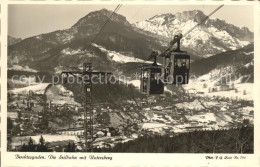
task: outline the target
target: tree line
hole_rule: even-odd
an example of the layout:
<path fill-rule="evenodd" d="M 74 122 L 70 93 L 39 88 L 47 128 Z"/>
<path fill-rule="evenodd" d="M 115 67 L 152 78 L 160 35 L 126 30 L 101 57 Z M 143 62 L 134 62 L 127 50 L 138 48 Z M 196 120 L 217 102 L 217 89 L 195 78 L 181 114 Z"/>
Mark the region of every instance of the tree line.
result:
<path fill-rule="evenodd" d="M 48 147 L 45 142 L 44 138 L 41 136 L 39 140 L 39 143 L 37 144 L 34 143 L 31 137 L 29 139 L 28 144 L 23 144 L 21 148 L 20 149 L 21 152 L 53 152 L 54 150 Z M 64 147 L 63 152 L 76 152 L 76 146 L 74 142 L 68 142 L 68 144 Z"/>
<path fill-rule="evenodd" d="M 248 125 L 246 126 L 240 126 L 242 127 L 226 130 L 196 131 L 185 133 L 177 133 L 172 136 L 168 135 L 144 135 L 135 140 L 130 141 L 125 143 L 118 143 L 115 147 L 109 148 L 94 148 L 93 152 L 116 152 L 155 153 L 242 153 L 254 153 L 254 127 Z M 22 152 L 49 152 L 54 150 L 48 148 L 42 135 L 39 140 L 39 144 L 34 144 L 32 138 L 30 138 L 27 145 L 23 145 L 20 150 Z M 78 152 L 81 151 L 76 149 L 76 146 L 73 141 L 72 143 L 68 142 L 68 144 L 60 151 L 65 152 Z"/>
<path fill-rule="evenodd" d="M 96 152 L 125 152 L 148 153 L 253 153 L 254 144 L 254 137 L 253 133 L 254 131 L 252 126 L 245 126 L 235 129 L 224 130 L 202 131 L 196 131 L 185 133 L 175 134 L 172 138 L 168 135 L 160 136 L 162 135 L 145 135 L 135 140 L 130 141 L 126 143 L 120 143 L 115 146 L 116 147 L 110 148 L 95 149 Z"/>

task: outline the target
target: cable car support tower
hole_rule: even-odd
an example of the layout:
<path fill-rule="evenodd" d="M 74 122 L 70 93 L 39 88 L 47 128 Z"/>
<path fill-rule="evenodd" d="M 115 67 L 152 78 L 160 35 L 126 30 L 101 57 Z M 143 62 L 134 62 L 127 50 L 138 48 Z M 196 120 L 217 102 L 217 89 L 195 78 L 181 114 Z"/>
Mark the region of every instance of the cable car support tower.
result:
<path fill-rule="evenodd" d="M 83 66 L 83 70 L 81 71 L 63 71 L 62 74 L 64 74 L 68 77 L 69 74 L 81 79 L 82 83 L 82 87 L 84 88 L 83 92 L 84 92 L 83 104 L 84 108 L 84 124 L 83 129 L 84 127 L 85 145 L 86 151 L 90 151 L 93 152 L 93 138 L 94 130 L 93 126 L 94 122 L 93 114 L 93 110 L 92 105 L 93 107 L 92 100 L 92 87 L 93 77 L 97 76 L 101 77 L 105 77 L 106 82 L 108 78 L 108 75 L 110 75 L 113 73 L 105 72 L 93 72 L 92 69 L 92 63 L 84 63 Z M 122 5 L 120 4 L 119 4 L 103 25 L 95 37 L 89 44 L 86 48 L 82 49 L 87 52 L 89 51 L 86 51 L 100 36 L 102 32 L 105 27 L 109 22 L 113 15 L 120 9 Z M 93 51 L 89 53 L 93 54 Z M 81 75 L 80 77 L 77 75 Z"/>
<path fill-rule="evenodd" d="M 92 69 L 92 63 L 84 63 L 83 66 L 83 70 L 81 71 L 63 71 L 62 74 L 65 74 L 67 78 L 70 74 L 71 75 L 78 78 L 82 81 L 83 92 L 84 94 L 83 102 L 84 110 L 84 124 L 83 129 L 84 127 L 85 145 L 86 151 L 94 152 L 93 151 L 93 141 L 94 127 L 93 129 L 94 122 L 94 118 L 92 98 L 92 92 L 93 88 L 92 87 L 93 79 L 96 77 L 103 77 L 107 81 L 105 82 L 103 83 L 108 83 L 107 80 L 112 73 L 108 72 L 94 72 Z"/>

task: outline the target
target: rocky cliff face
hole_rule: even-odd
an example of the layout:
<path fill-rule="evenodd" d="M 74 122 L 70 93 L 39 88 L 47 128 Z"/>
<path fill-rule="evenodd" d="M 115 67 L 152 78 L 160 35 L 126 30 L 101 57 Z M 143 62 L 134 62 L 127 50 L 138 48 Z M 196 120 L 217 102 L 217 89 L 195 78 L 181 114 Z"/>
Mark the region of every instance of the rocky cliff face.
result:
<path fill-rule="evenodd" d="M 182 39 L 182 47 L 187 50 L 193 52 L 193 54 L 203 57 L 208 57 L 214 54 L 222 52 L 229 50 L 235 50 L 243 47 L 249 44 L 253 41 L 253 33 L 249 31 L 249 29 L 245 27 L 240 28 L 233 25 L 229 24 L 222 20 L 216 19 L 208 19 L 208 20 L 196 28 L 190 33 Z M 136 23 L 135 26 L 143 30 L 172 39 L 174 35 L 180 33 L 184 34 L 197 24 L 202 22 L 207 16 L 201 11 L 197 10 L 191 11 L 185 11 L 180 13 L 172 14 L 167 14 L 157 15 L 147 20 Z"/>

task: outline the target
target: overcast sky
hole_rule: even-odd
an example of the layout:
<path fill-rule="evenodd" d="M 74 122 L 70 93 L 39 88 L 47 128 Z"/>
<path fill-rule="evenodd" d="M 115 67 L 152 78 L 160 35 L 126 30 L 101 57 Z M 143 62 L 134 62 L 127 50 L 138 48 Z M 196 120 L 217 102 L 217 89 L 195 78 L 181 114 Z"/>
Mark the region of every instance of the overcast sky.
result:
<path fill-rule="evenodd" d="M 70 27 L 74 24 L 81 18 L 88 14 L 89 12 L 99 10 L 103 8 L 110 10 L 114 10 L 117 5 L 84 5 L 79 5 L 9 5 L 8 12 L 8 34 L 15 37 L 19 37 L 24 38 L 40 34 L 45 33 L 51 32 L 57 30 L 66 29 Z M 216 8 L 219 7 L 214 5 L 147 5 L 123 5 L 117 13 L 124 15 L 130 23 L 141 21 L 149 18 L 157 14 L 170 13 L 175 13 L 185 11 L 198 9 L 203 11 L 207 15 Z M 253 6 L 248 5 L 238 6 L 234 6 L 228 5 L 223 7 L 218 11 L 214 14 L 213 14 L 211 18 L 217 18 L 222 19 L 237 26 L 243 26 L 247 27 L 253 32 L 253 14 L 254 16 Z"/>

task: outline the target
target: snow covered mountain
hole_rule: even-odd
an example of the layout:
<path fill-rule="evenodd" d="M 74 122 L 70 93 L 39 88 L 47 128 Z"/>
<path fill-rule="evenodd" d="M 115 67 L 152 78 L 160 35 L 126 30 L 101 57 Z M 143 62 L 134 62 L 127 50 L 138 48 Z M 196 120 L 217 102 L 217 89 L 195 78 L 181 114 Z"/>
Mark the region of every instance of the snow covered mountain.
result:
<path fill-rule="evenodd" d="M 105 9 L 91 12 L 84 17 L 80 19 L 71 27 L 64 30 L 60 30 L 27 38 L 13 45 L 8 46 L 8 65 L 9 69 L 20 66 L 25 67 L 39 71 L 50 72 L 58 72 L 62 70 L 67 70 L 82 65 L 82 62 L 93 62 L 94 70 L 125 72 L 135 67 L 137 71 L 142 63 L 147 63 L 147 59 L 152 50 L 156 50 L 161 51 L 165 50 L 167 43 L 174 34 L 181 30 L 185 32 L 202 20 L 206 16 L 200 11 L 189 11 L 181 13 L 157 15 L 145 21 L 131 25 L 124 16 L 118 14 L 114 14 L 110 21 L 103 30 L 101 35 L 95 42 L 91 42 L 95 37 L 112 12 Z M 246 28 L 239 28 L 218 19 L 210 19 L 204 24 L 193 31 L 182 40 L 183 50 L 186 50 L 191 56 L 192 61 L 211 56 L 224 51 L 238 49 L 250 43 L 253 39 L 253 33 Z M 137 72 L 133 69 L 131 73 Z M 158 59 L 159 63 L 162 60 Z"/>
<path fill-rule="evenodd" d="M 243 47 L 247 45 L 253 41 L 253 33 L 249 31 L 249 29 L 245 27 L 240 28 L 233 25 L 227 23 L 223 20 L 215 19 L 208 19 L 206 22 L 196 28 L 190 33 L 182 39 L 181 44 L 184 50 L 191 51 L 192 55 L 197 55 L 203 57 L 208 57 L 217 53 L 223 52 L 229 50 L 235 50 Z M 198 10 L 194 10 L 192 11 L 185 11 L 181 13 L 172 14 L 170 13 L 166 14 L 156 15 L 144 21 L 138 22 L 133 25 L 136 27 L 148 32 L 166 37 L 166 38 L 173 39 L 174 35 L 180 33 L 184 34 L 193 27 L 202 21 L 206 16 L 202 11 Z"/>
<path fill-rule="evenodd" d="M 60 30 L 45 34 L 41 34 L 33 37 L 27 38 L 16 44 L 8 47 L 8 63 L 9 67 L 16 65 L 26 66 L 41 71 L 56 71 L 53 69 L 59 68 L 83 65 L 82 62 L 90 61 L 94 62 L 94 68 L 100 70 L 108 70 L 115 69 L 115 65 L 122 62 L 118 62 L 114 60 L 124 60 L 123 62 L 142 62 L 147 59 L 153 50 L 163 50 L 166 46 L 162 46 L 160 42 L 153 37 L 135 30 L 132 26 L 126 19 L 124 16 L 118 14 L 114 14 L 110 21 L 103 30 L 101 36 L 92 43 L 92 41 L 95 37 L 112 12 L 105 9 L 89 13 L 70 28 L 65 30 Z M 89 53 L 93 51 L 93 55 Z"/>

